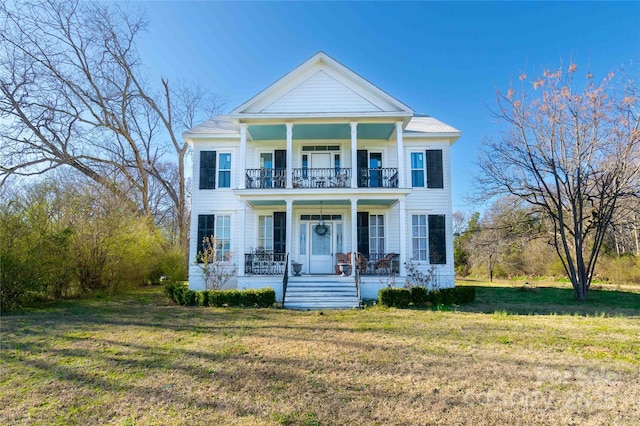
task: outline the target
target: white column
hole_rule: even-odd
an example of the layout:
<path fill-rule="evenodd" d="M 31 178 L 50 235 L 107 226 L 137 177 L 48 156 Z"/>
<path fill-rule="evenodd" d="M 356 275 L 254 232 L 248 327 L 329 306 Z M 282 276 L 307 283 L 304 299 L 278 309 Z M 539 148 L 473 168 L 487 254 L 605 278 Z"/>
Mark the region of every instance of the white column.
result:
<path fill-rule="evenodd" d="M 357 263 L 357 254 L 358 250 L 357 237 L 357 199 L 352 197 L 351 202 L 351 246 L 352 258 L 349 260 L 352 266 L 351 271 L 351 275 L 355 276 L 356 267 Z"/>
<path fill-rule="evenodd" d="M 292 207 L 293 199 L 285 199 L 286 205 L 286 251 L 291 257 L 292 253 L 293 227 L 293 211 Z M 289 261 L 289 275 L 292 275 L 292 269 Z"/>
<path fill-rule="evenodd" d="M 351 171 L 352 175 L 351 184 L 351 188 L 358 188 L 357 171 L 357 122 L 350 122 L 351 132 Z"/>
<path fill-rule="evenodd" d="M 238 272 L 238 276 L 241 277 L 245 276 L 245 240 L 246 232 L 244 232 L 246 228 L 246 203 L 244 200 L 240 200 L 241 206 L 239 210 L 239 219 L 240 229 L 234 233 L 240 237 L 237 243 L 239 257 Z"/>
<path fill-rule="evenodd" d="M 293 159 L 292 150 L 292 135 L 293 123 L 286 123 L 286 188 L 292 188 L 292 157 Z"/>
<path fill-rule="evenodd" d="M 405 180 L 405 160 L 403 142 L 403 122 L 397 122 L 396 125 L 397 147 L 398 165 L 398 187 L 403 188 L 407 187 Z"/>
<path fill-rule="evenodd" d="M 399 227 L 400 225 L 399 234 L 400 238 L 399 255 L 399 276 L 406 276 L 405 265 L 407 258 L 407 248 L 406 215 L 406 203 L 404 198 L 399 199 Z"/>
<path fill-rule="evenodd" d="M 240 151 L 239 155 L 240 159 L 240 182 L 239 189 L 246 189 L 246 144 L 247 124 L 241 122 L 240 127 Z"/>

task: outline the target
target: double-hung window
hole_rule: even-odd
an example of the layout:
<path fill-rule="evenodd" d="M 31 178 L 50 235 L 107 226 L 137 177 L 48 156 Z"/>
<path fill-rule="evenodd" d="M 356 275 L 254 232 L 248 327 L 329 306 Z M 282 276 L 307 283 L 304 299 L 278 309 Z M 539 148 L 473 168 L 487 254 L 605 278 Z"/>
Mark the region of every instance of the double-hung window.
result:
<path fill-rule="evenodd" d="M 411 152 L 411 175 L 412 187 L 425 187 L 425 181 L 424 152 Z"/>
<path fill-rule="evenodd" d="M 427 215 L 412 215 L 412 260 L 420 261 L 424 261 L 428 260 L 428 247 L 427 224 Z"/>
<path fill-rule="evenodd" d="M 369 214 L 369 253 L 372 254 L 380 255 L 380 257 L 385 254 L 384 241 L 384 215 L 379 215 Z"/>
<path fill-rule="evenodd" d="M 445 215 L 429 215 L 420 214 L 416 215 L 412 215 L 412 259 L 418 261 L 429 261 L 430 264 L 446 264 L 446 242 Z"/>
<path fill-rule="evenodd" d="M 443 159 L 442 150 L 427 150 L 423 152 L 411 152 L 411 179 L 412 187 L 425 187 L 433 189 L 441 189 L 444 187 L 443 164 Z"/>
<path fill-rule="evenodd" d="M 231 153 L 219 153 L 218 170 L 218 188 L 231 188 Z"/>
<path fill-rule="evenodd" d="M 196 260 L 202 263 L 205 250 L 213 248 L 215 253 L 215 257 L 219 260 L 221 259 L 228 260 L 231 252 L 231 215 L 217 215 L 209 214 L 207 215 L 198 215 L 198 226 L 197 237 L 198 239 L 196 244 L 197 250 Z M 216 247 L 207 246 L 206 244 L 210 244 L 215 241 Z"/>
<path fill-rule="evenodd" d="M 217 255 L 218 260 L 229 260 L 231 249 L 231 216 L 227 215 L 218 215 L 216 219 L 216 226 L 215 235 L 217 246 L 216 257 Z"/>
<path fill-rule="evenodd" d="M 273 250 L 274 246 L 273 241 L 273 215 L 260 215 L 258 218 L 258 248 L 265 250 Z"/>

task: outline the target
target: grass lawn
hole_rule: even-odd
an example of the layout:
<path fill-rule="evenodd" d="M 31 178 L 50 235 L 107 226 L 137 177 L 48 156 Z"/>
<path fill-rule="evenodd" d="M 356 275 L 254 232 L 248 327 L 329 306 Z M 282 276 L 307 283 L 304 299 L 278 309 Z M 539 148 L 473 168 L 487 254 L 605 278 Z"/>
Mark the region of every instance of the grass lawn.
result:
<path fill-rule="evenodd" d="M 182 424 L 292 425 L 421 424 L 640 424 L 640 289 L 625 291 L 592 291 L 586 304 L 576 303 L 568 286 L 522 290 L 513 284 L 491 285 L 469 281 L 461 284 L 478 286 L 476 302 L 449 311 L 384 309 L 379 307 L 357 311 L 300 312 L 271 309 L 225 309 L 170 306 L 159 288 L 144 288 L 123 296 L 64 302 L 1 317 L 0 400 L 0 424 L 113 424 L 117 425 Z"/>

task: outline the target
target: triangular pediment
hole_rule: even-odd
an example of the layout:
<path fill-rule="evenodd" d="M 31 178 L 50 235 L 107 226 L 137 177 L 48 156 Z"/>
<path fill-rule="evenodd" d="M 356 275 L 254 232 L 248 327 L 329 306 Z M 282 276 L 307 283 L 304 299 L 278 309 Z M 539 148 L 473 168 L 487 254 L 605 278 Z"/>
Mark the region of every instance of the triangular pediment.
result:
<path fill-rule="evenodd" d="M 304 113 L 323 112 L 381 112 L 383 109 L 354 90 L 336 79 L 323 70 L 319 70 L 304 81 L 264 108 L 259 112 L 274 113 L 291 113 L 300 112 Z"/>
<path fill-rule="evenodd" d="M 360 114 L 364 115 L 373 114 L 411 115 L 414 111 L 346 67 L 321 52 L 312 57 L 229 114 L 236 117 L 249 116 L 255 117 L 264 116 L 288 116 L 322 114 L 320 115 Z"/>

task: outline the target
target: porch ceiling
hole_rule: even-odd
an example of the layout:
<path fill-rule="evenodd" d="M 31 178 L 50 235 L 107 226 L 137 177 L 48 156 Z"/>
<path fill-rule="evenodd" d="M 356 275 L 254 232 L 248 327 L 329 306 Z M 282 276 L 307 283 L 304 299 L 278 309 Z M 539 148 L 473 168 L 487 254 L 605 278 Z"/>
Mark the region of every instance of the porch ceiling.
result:
<path fill-rule="evenodd" d="M 293 140 L 341 140 L 350 139 L 351 135 L 350 126 L 348 123 L 332 123 L 330 124 L 294 124 L 293 129 Z M 391 136 L 395 129 L 394 123 L 359 123 L 357 129 L 357 140 L 374 139 L 388 140 Z M 253 141 L 268 140 L 282 140 L 286 139 L 286 126 L 283 124 L 261 124 L 259 125 L 248 125 L 248 131 Z"/>

